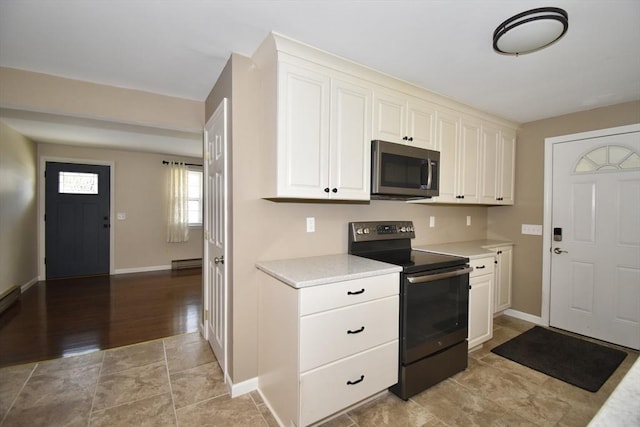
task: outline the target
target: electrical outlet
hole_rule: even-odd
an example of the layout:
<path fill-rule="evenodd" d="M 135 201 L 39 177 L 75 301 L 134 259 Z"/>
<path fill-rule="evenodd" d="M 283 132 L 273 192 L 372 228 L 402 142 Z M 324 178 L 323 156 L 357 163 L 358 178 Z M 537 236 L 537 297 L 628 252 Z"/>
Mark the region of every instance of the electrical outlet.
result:
<path fill-rule="evenodd" d="M 521 234 L 530 235 L 542 235 L 542 225 L 521 224 Z"/>
<path fill-rule="evenodd" d="M 306 220 L 306 231 L 309 233 L 315 232 L 315 218 L 313 217 L 307 217 Z"/>
<path fill-rule="evenodd" d="M 118 212 L 117 215 L 117 220 L 126 220 L 126 213 L 124 212 Z"/>
<path fill-rule="evenodd" d="M 433 228 L 434 226 L 435 228 L 435 216 L 430 216 L 429 219 L 429 227 Z"/>
<path fill-rule="evenodd" d="M 468 215 L 466 217 L 466 225 L 469 226 L 471 225 L 471 217 L 472 216 Z"/>

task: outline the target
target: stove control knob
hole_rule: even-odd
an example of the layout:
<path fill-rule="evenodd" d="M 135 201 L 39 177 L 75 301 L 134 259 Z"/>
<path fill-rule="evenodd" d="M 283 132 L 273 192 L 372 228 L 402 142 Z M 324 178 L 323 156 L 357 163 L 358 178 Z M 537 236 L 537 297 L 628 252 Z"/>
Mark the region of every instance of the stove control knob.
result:
<path fill-rule="evenodd" d="M 363 234 L 369 234 L 370 232 L 369 228 L 364 228 L 363 232 L 365 233 Z"/>
<path fill-rule="evenodd" d="M 409 231 L 408 228 L 403 226 L 404 227 L 400 227 L 400 232 L 404 233 L 405 232 Z"/>
<path fill-rule="evenodd" d="M 361 235 L 363 234 L 363 229 L 361 228 L 357 228 L 356 230 L 356 234 Z"/>

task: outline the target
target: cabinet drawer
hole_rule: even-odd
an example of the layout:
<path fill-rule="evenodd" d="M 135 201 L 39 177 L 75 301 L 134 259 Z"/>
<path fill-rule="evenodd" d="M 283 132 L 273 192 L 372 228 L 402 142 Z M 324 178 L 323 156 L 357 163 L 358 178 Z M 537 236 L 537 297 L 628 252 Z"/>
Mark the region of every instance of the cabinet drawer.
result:
<path fill-rule="evenodd" d="M 398 340 L 391 342 L 308 372 L 301 376 L 301 400 L 300 425 L 306 425 L 315 422 L 364 399 L 397 383 L 398 361 Z"/>
<path fill-rule="evenodd" d="M 302 317 L 300 327 L 300 371 L 304 372 L 308 370 L 390 341 L 398 339 L 399 329 L 399 299 L 398 295 L 386 298 L 328 311 Z"/>
<path fill-rule="evenodd" d="M 495 266 L 495 257 L 486 257 L 484 258 L 470 260 L 470 266 L 473 267 L 473 271 L 470 273 L 470 277 L 474 277 L 483 275 L 488 274 L 493 274 Z"/>
<path fill-rule="evenodd" d="M 300 315 L 304 315 L 337 308 L 394 295 L 399 293 L 399 273 L 390 274 L 357 279 L 304 288 L 300 290 Z"/>

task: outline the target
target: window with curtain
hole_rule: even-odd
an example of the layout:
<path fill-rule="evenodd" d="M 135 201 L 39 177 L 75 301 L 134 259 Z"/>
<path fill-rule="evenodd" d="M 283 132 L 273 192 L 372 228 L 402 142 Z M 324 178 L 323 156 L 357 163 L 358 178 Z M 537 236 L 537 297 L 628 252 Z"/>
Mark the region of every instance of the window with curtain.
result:
<path fill-rule="evenodd" d="M 172 243 L 187 242 L 189 237 L 189 200 L 188 169 L 185 163 L 171 161 L 169 164 L 169 189 L 168 212 L 167 242 Z"/>
<path fill-rule="evenodd" d="M 202 220 L 203 216 L 202 212 L 203 176 L 202 169 L 199 167 L 192 166 L 188 168 L 188 220 L 189 226 L 202 226 Z"/>

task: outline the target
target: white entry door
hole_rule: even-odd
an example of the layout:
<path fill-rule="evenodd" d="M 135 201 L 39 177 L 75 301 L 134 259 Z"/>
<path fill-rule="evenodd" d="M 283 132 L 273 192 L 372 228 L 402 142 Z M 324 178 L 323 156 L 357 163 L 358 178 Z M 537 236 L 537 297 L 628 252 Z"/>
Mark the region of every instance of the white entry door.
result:
<path fill-rule="evenodd" d="M 228 232 L 227 219 L 228 207 L 227 198 L 228 194 L 227 177 L 227 99 L 224 98 L 205 127 L 205 193 L 206 197 L 205 208 L 205 254 L 204 265 L 206 269 L 205 274 L 205 298 L 209 317 L 206 321 L 207 337 L 227 382 L 227 302 L 228 298 L 227 269 L 229 261 L 227 248 L 228 244 Z"/>
<path fill-rule="evenodd" d="M 553 144 L 552 224 L 550 306 L 550 325 L 590 337 L 640 350 L 640 131 L 558 143 Z"/>

